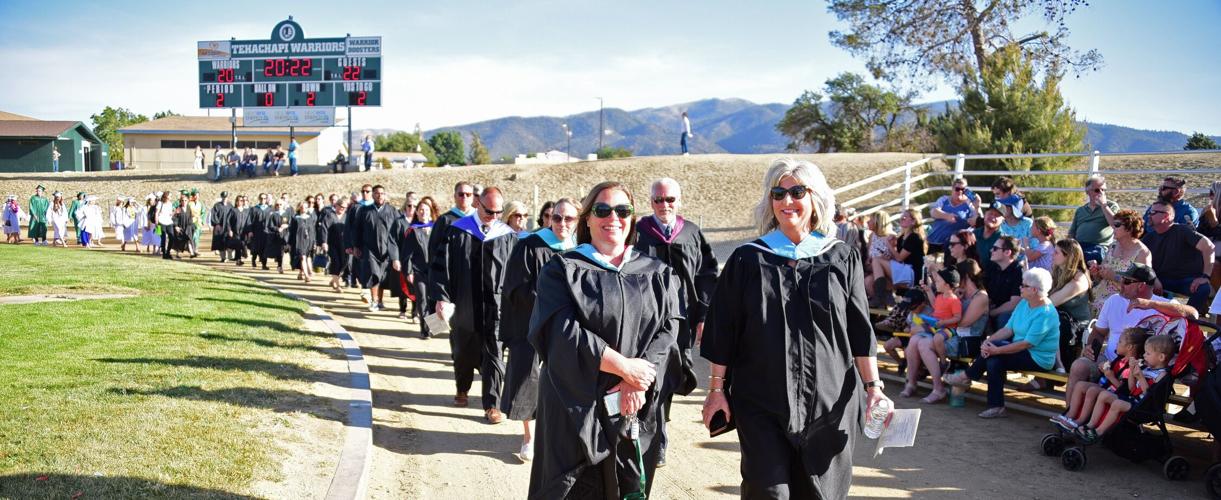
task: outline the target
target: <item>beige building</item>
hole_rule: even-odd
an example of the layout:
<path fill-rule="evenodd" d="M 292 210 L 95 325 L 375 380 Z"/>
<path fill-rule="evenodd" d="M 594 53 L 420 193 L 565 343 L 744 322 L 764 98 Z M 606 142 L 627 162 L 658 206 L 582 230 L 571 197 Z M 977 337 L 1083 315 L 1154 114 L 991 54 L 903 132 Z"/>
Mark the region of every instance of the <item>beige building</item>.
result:
<path fill-rule="evenodd" d="M 122 136 L 127 167 L 142 170 L 189 170 L 193 168 L 196 146 L 205 151 L 205 166 L 211 166 L 214 148 L 218 146 L 226 153 L 233 147 L 230 117 L 206 117 L 172 116 L 126 127 L 119 130 Z M 296 127 L 291 131 L 299 144 L 298 165 L 324 165 L 333 159 L 344 145 L 345 129 L 338 127 Z M 290 131 L 288 127 L 244 128 L 242 117 L 237 117 L 237 149 L 255 148 L 261 156 L 269 148 L 278 145 L 286 149 L 290 141 Z"/>

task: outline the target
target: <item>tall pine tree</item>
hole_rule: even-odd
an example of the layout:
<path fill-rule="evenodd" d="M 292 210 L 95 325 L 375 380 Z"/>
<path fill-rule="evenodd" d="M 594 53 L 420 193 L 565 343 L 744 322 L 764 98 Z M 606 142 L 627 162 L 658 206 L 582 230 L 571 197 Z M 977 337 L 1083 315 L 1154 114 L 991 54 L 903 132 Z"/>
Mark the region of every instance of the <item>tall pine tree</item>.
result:
<path fill-rule="evenodd" d="M 965 86 L 960 90 L 964 96 L 961 104 L 935 120 L 932 124 L 940 151 L 948 155 L 958 154 L 1079 152 L 1084 150 L 1085 129 L 1076 122 L 1074 111 L 1065 105 L 1059 89 L 1062 74 L 1052 69 L 1039 81 L 1032 63 L 1019 47 L 1011 45 L 998 50 L 989 56 L 986 62 L 979 87 Z M 1023 158 L 1025 159 L 971 160 L 965 164 L 966 170 L 1062 170 L 1081 165 L 1081 158 Z M 1080 187 L 1084 180 L 1081 176 L 1045 175 L 1021 175 L 1013 177 L 1019 187 Z M 1079 192 L 1062 192 L 1040 193 L 1026 192 L 1028 200 L 1035 204 L 1076 205 L 1083 202 L 1083 194 Z M 974 185 L 990 186 L 996 177 L 971 176 L 967 179 Z M 1054 219 L 1065 220 L 1071 213 L 1065 209 L 1045 212 Z"/>

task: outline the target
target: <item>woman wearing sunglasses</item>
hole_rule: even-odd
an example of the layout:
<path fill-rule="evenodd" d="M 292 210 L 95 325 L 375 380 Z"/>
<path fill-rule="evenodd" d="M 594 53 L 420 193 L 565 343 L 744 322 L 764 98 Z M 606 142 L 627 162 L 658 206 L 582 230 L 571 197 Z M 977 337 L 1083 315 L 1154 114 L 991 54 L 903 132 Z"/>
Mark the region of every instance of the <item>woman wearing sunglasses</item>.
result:
<path fill-rule="evenodd" d="M 538 277 L 537 294 L 527 337 L 543 362 L 539 378 L 537 424 L 529 498 L 622 498 L 647 492 L 655 469 L 659 428 L 664 423 L 658 402 L 660 386 L 670 366 L 680 320 L 678 280 L 672 270 L 657 259 L 637 253 L 632 247 L 636 225 L 632 196 L 626 186 L 616 182 L 604 182 L 595 186 L 583 201 L 576 229 L 578 246 L 551 259 Z M 630 439 L 634 427 L 638 432 L 638 440 Z"/>
<path fill-rule="evenodd" d="M 499 336 L 509 352 L 500 408 L 510 419 L 523 422 L 523 442 L 518 456 L 524 463 L 533 459 L 533 442 L 531 422 L 535 417 L 538 389 L 539 364 L 537 355 L 527 338 L 530 320 L 536 299 L 536 284 L 541 270 L 556 254 L 570 250 L 576 245 L 575 233 L 580 205 L 568 198 L 561 198 L 551 207 L 552 214 L 547 226 L 523 238 L 514 246 L 507 262 L 502 287 L 502 315 Z"/>
<path fill-rule="evenodd" d="M 734 250 L 719 278 L 702 336 L 701 354 L 712 363 L 709 391 L 702 413 L 706 427 L 723 418 L 736 424 L 741 447 L 742 498 L 845 498 L 850 488 L 854 445 L 864 413 L 887 399 L 876 366 L 876 342 L 868 315 L 859 250 L 834 238 L 833 212 L 834 196 L 819 168 L 809 162 L 782 158 L 773 163 L 765 177 L 763 198 L 756 207 L 755 220 L 761 237 Z"/>

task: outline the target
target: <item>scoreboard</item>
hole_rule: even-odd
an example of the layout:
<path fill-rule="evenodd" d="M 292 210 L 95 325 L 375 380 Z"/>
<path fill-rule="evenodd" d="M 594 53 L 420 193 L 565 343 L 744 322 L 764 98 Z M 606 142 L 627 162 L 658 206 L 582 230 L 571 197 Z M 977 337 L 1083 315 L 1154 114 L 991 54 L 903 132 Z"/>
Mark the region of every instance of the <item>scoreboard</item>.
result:
<path fill-rule="evenodd" d="M 276 25 L 270 40 L 198 41 L 199 95 L 200 108 L 265 108 L 354 106 L 369 107 L 381 105 L 381 37 L 305 38 L 299 25 L 290 18 Z"/>

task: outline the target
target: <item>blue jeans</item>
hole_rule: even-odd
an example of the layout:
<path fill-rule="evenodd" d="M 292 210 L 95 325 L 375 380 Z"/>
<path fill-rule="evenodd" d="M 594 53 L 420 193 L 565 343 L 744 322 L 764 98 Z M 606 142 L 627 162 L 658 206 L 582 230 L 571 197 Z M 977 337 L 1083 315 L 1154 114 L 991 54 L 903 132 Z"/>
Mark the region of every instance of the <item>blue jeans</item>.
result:
<path fill-rule="evenodd" d="M 371 153 L 364 153 L 364 166 L 366 171 L 370 170 L 373 162 L 373 158 Z"/>
<path fill-rule="evenodd" d="M 271 163 L 271 172 L 278 173 L 278 172 L 283 166 L 283 161 L 274 161 L 272 162 Z"/>
<path fill-rule="evenodd" d="M 244 172 L 250 177 L 252 177 L 256 175 L 255 164 L 252 162 L 244 162 L 240 164 L 238 171 L 239 175 Z"/>
<path fill-rule="evenodd" d="M 57 160 L 53 160 L 53 173 L 58 173 L 59 169 L 59 161 Z"/>
<path fill-rule="evenodd" d="M 214 175 L 213 179 L 218 181 L 222 178 L 224 170 L 227 167 L 223 164 L 214 164 L 213 168 L 214 170 Z"/>
<path fill-rule="evenodd" d="M 1170 279 L 1164 278 L 1160 278 L 1164 290 L 1184 295 L 1188 297 L 1188 305 L 1194 307 L 1197 311 L 1206 312 L 1211 292 L 1211 286 L 1207 281 L 1196 289 L 1194 293 L 1190 292 L 1190 284 L 1197 278 Z"/>
<path fill-rule="evenodd" d="M 683 131 L 680 142 L 683 155 L 688 153 L 688 134 Z"/>
<path fill-rule="evenodd" d="M 972 364 L 964 373 L 972 380 L 977 380 L 983 376 L 985 371 L 988 378 L 987 403 L 989 408 L 1004 406 L 1004 387 L 1007 371 L 1045 370 L 1032 359 L 1029 349 L 1017 353 L 994 355 L 987 357 L 977 357 Z"/>
<path fill-rule="evenodd" d="M 1084 254 L 1084 258 L 1087 262 L 1092 261 L 1102 263 L 1104 258 L 1105 258 L 1107 247 L 1092 243 L 1080 243 Z"/>
<path fill-rule="evenodd" d="M 290 175 L 297 175 L 298 173 L 297 158 L 293 157 L 289 159 L 290 165 Z"/>

